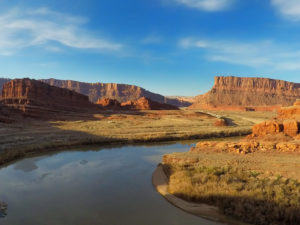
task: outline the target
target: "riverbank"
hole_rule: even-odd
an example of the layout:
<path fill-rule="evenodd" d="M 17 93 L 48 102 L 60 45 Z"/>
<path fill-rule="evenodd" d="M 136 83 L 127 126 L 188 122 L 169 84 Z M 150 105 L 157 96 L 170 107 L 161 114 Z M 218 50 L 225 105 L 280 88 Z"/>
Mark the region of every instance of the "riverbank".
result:
<path fill-rule="evenodd" d="M 208 151 L 201 152 L 176 153 L 170 154 L 164 156 L 162 166 L 169 180 L 167 188 L 168 193 L 186 201 L 196 203 L 203 203 L 215 206 L 224 214 L 233 218 L 253 224 L 262 225 L 276 224 L 285 225 L 292 225 L 299 224 L 300 220 L 299 212 L 300 210 L 300 158 L 298 153 L 258 152 L 245 155 L 240 154 Z"/>
<path fill-rule="evenodd" d="M 202 203 L 198 203 L 187 201 L 169 193 L 168 191 L 168 187 L 169 179 L 165 171 L 164 170 L 164 166 L 161 164 L 159 164 L 156 169 L 153 173 L 152 178 L 152 182 L 157 191 L 167 200 L 172 204 L 177 207 L 185 211 L 193 214 L 210 220 L 219 222 L 223 223 L 227 222 L 226 223 L 230 222 L 230 224 L 235 225 L 246 225 L 245 223 L 239 222 L 225 216 L 219 211 L 218 207 Z"/>
<path fill-rule="evenodd" d="M 171 141 L 223 137 L 240 136 L 249 134 L 254 121 L 262 121 L 273 116 L 273 113 L 246 112 L 241 113 L 219 112 L 218 114 L 226 118 L 229 122 L 229 126 L 217 127 L 214 124 L 217 118 L 203 112 L 199 112 L 192 110 L 177 110 L 175 111 L 150 111 L 128 112 L 109 112 L 88 116 L 84 115 L 74 116 L 70 119 L 55 121 L 45 121 L 27 118 L 12 124 L 1 124 L 0 131 L 0 165 L 26 156 L 38 152 L 43 152 L 83 145 L 96 144 L 100 145 L 113 144 L 126 144 L 152 142 Z"/>

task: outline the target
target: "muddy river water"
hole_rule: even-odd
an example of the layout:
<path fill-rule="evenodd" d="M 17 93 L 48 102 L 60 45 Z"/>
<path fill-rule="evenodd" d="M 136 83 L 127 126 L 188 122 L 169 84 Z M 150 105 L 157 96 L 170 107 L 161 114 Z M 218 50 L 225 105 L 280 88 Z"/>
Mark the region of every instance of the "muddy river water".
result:
<path fill-rule="evenodd" d="M 0 218 L 0 225 L 215 225 L 220 224 L 187 213 L 173 206 L 157 193 L 152 184 L 151 177 L 163 154 L 174 152 L 188 151 L 193 143 L 166 143 L 158 145 L 129 146 L 121 147 L 91 147 L 69 151 L 60 152 L 27 158 L 15 162 L 0 169 L 0 200 L 8 204 L 7 216 Z"/>

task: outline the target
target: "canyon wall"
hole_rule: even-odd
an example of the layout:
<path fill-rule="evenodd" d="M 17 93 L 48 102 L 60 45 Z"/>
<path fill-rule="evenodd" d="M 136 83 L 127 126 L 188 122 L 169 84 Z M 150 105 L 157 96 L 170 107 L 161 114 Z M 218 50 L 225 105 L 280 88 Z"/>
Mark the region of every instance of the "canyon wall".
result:
<path fill-rule="evenodd" d="M 0 95 L 2 93 L 2 89 L 3 85 L 11 80 L 12 79 L 4 78 L 0 78 Z"/>
<path fill-rule="evenodd" d="M 2 92 L 2 96 L 0 102 L 1 103 L 6 106 L 17 109 L 25 113 L 45 114 L 57 112 L 63 111 L 78 112 L 83 112 L 87 110 L 95 110 L 99 108 L 89 101 L 88 97 L 86 96 L 70 90 L 56 87 L 47 84 L 40 81 L 29 79 L 16 79 L 8 82 L 3 85 Z"/>
<path fill-rule="evenodd" d="M 120 102 L 135 101 L 142 97 L 145 97 L 157 102 L 171 104 L 180 107 L 186 107 L 191 105 L 193 103 L 182 98 L 169 98 L 159 94 L 153 93 L 142 88 L 138 86 L 132 85 L 112 83 L 88 83 L 69 80 L 47 79 L 43 79 L 39 80 L 50 85 L 71 90 L 89 97 L 90 101 L 96 103 L 100 99 L 105 98 L 114 99 Z M 11 79 L 0 78 L 0 92 L 1 92 L 3 84 Z"/>
<path fill-rule="evenodd" d="M 114 99 L 120 102 L 135 101 L 142 97 L 145 97 L 157 102 L 170 104 L 178 106 L 188 106 L 192 104 L 187 101 L 180 99 L 168 98 L 162 95 L 154 93 L 148 91 L 143 88 L 133 85 L 122 84 L 112 83 L 87 83 L 75 81 L 67 80 L 47 79 L 45 80 L 40 80 L 51 85 L 72 90 L 85 95 L 89 96 L 89 100 L 95 103 L 100 99 L 105 98 Z"/>
<path fill-rule="evenodd" d="M 205 109 L 216 109 L 247 110 L 251 111 L 256 110 L 268 110 L 278 109 L 282 106 L 289 106 L 293 105 L 296 99 L 300 98 L 300 84 L 279 80 L 264 78 L 247 78 L 228 76 L 230 77 L 215 77 L 215 82 L 213 88 L 208 93 L 201 95 L 195 97 L 195 103 L 189 108 L 196 109 L 200 108 Z"/>

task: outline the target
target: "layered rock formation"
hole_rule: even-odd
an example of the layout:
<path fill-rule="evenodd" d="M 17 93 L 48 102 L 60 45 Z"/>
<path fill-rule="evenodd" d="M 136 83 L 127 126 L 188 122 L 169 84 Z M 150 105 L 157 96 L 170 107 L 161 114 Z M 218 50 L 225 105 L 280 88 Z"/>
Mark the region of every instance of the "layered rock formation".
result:
<path fill-rule="evenodd" d="M 87 83 L 75 81 L 67 80 L 47 79 L 42 81 L 51 85 L 72 90 L 85 95 L 89 96 L 90 101 L 97 103 L 98 99 L 105 98 L 115 99 L 120 102 L 135 101 L 142 97 L 145 97 L 152 100 L 157 102 L 171 104 L 177 106 L 187 106 L 191 105 L 191 103 L 182 99 L 170 98 L 165 97 L 159 94 L 153 93 L 142 88 L 134 85 L 121 84 L 113 83 Z"/>
<path fill-rule="evenodd" d="M 228 76 L 230 77 L 215 77 L 215 82 L 213 88 L 206 94 L 197 96 L 194 104 L 189 108 L 196 109 L 200 108 L 203 109 L 220 109 L 253 111 L 258 110 L 272 110 L 280 108 L 282 106 L 289 106 L 293 104 L 297 98 L 300 98 L 300 83 L 295 83 L 265 78 L 247 78 Z"/>
<path fill-rule="evenodd" d="M 7 123 L 7 124 L 15 122 L 15 121 L 23 116 L 22 113 L 17 110 L 13 109 L 10 108 L 0 103 L 0 123 Z"/>
<path fill-rule="evenodd" d="M 281 133 L 283 133 L 291 137 L 296 137 L 300 132 L 300 106 L 298 105 L 298 101 L 296 101 L 294 105 L 295 106 L 287 107 L 282 107 L 278 112 L 277 118 L 271 121 L 266 121 L 262 123 L 254 125 L 252 131 L 252 137 L 263 137 L 267 135 L 275 135 Z"/>
<path fill-rule="evenodd" d="M 216 151 L 219 152 L 230 152 L 246 154 L 251 153 L 257 151 L 268 151 L 291 152 L 300 152 L 300 119 L 296 119 L 300 117 L 300 107 L 297 100 L 293 107 L 282 108 L 281 111 L 287 110 L 290 113 L 283 113 L 279 112 L 278 117 L 273 120 L 263 122 L 259 124 L 254 125 L 252 129 L 252 134 L 240 142 L 202 142 L 198 143 L 195 147 L 191 149 L 191 152 Z"/>
<path fill-rule="evenodd" d="M 136 101 L 130 101 L 122 103 L 121 102 L 121 106 L 123 109 L 134 110 L 178 110 L 178 107 L 171 105 L 163 103 L 155 102 L 148 98 L 143 97 L 141 98 L 140 98 Z"/>
<path fill-rule="evenodd" d="M 299 121 L 300 121 L 300 107 L 299 100 L 297 100 L 294 104 L 294 106 L 288 107 L 284 107 L 279 109 L 278 112 L 278 118 L 281 119 L 295 119 Z"/>
<path fill-rule="evenodd" d="M 142 97 L 145 97 L 157 102 L 171 104 L 180 107 L 185 107 L 189 106 L 193 103 L 189 98 L 175 97 L 168 97 L 148 91 L 143 88 L 133 85 L 122 84 L 112 83 L 88 83 L 69 80 L 47 79 L 43 79 L 39 80 L 50 85 L 71 90 L 89 97 L 90 101 L 96 103 L 99 99 L 104 98 L 116 99 L 120 102 L 135 101 Z M 0 92 L 4 83 L 5 83 L 11 80 L 9 79 L 0 78 Z"/>
<path fill-rule="evenodd" d="M 11 79 L 4 78 L 0 78 L 0 94 L 2 92 L 2 88 L 4 84 L 10 81 Z"/>
<path fill-rule="evenodd" d="M 114 99 L 106 98 L 101 98 L 103 99 L 99 99 L 96 103 L 98 105 L 104 108 L 105 109 L 121 109 L 121 103 L 118 101 Z"/>
<path fill-rule="evenodd" d="M 16 79 L 8 82 L 3 85 L 1 101 L 0 102 L 4 105 L 8 107 L 20 110 L 24 113 L 34 115 L 38 117 L 40 116 L 47 116 L 46 114 L 60 112 L 60 111 L 79 112 L 85 112 L 91 110 L 96 110 L 98 107 L 89 101 L 88 97 L 70 90 L 56 87 L 47 84 L 40 81 L 28 79 Z M 43 115 L 41 114 L 46 113 Z"/>
<path fill-rule="evenodd" d="M 129 101 L 121 103 L 118 101 L 114 99 L 104 98 L 100 99 L 95 103 L 98 105 L 102 107 L 102 109 L 106 109 L 123 110 L 179 110 L 179 108 L 175 106 L 163 103 L 156 102 L 144 97 L 142 97 L 135 101 Z"/>

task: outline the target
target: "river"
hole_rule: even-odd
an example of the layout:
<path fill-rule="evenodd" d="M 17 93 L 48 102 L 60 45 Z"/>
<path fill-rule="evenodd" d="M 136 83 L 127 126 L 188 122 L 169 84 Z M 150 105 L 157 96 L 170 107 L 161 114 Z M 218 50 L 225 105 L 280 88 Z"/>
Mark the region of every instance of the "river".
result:
<path fill-rule="evenodd" d="M 174 152 L 188 151 L 193 143 L 166 143 L 157 145 L 146 145 L 118 147 L 91 147 L 36 156 L 23 159 L 1 168 L 0 173 L 0 200 L 8 204 L 7 216 L 0 218 L 0 225 L 219 225 L 219 224 L 187 213 L 170 204 L 153 187 L 151 179 L 153 173 L 163 154 Z"/>

